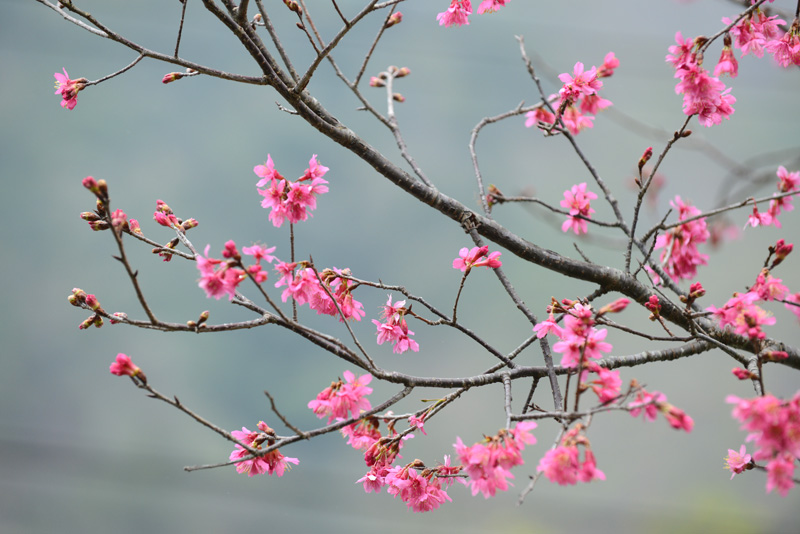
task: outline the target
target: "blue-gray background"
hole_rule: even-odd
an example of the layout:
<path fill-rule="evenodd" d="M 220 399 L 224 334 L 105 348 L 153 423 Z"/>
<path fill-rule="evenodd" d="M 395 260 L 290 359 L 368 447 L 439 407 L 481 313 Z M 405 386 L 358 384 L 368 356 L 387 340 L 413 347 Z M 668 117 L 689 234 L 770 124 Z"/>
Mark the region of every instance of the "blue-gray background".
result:
<path fill-rule="evenodd" d="M 0 529 L 3 533 L 96 532 L 215 532 L 242 529 L 349 532 L 452 532 L 673 531 L 679 528 L 744 532 L 785 531 L 797 526 L 798 489 L 784 499 L 764 493 L 764 473 L 749 473 L 729 482 L 722 457 L 744 440 L 723 399 L 728 392 L 748 397 L 752 390 L 729 375 L 734 362 L 720 352 L 621 372 L 664 392 L 696 419 L 691 436 L 618 413 L 596 418 L 589 434 L 607 481 L 566 488 L 541 480 L 523 507 L 515 507 L 516 496 L 557 432 L 554 424 L 542 423 L 513 490 L 489 501 L 453 487 L 453 501 L 432 514 L 413 514 L 386 494 L 366 495 L 354 482 L 365 470 L 361 457 L 333 435 L 284 450 L 302 462 L 283 478 L 237 476 L 232 468 L 185 473 L 182 466 L 224 461 L 231 446 L 170 407 L 147 399 L 126 381 L 109 375 L 108 365 L 119 351 L 131 355 L 155 386 L 225 428 L 252 427 L 262 418 L 282 432 L 261 391 L 270 390 L 296 425 L 311 429 L 319 424 L 304 404 L 348 366 L 275 328 L 205 336 L 154 333 L 114 325 L 81 333 L 76 327 L 86 316 L 65 301 L 73 286 L 96 294 L 106 309 L 143 317 L 113 253 L 111 236 L 91 232 L 76 215 L 94 204 L 79 182 L 87 174 L 108 180 L 115 207 L 142 221 L 145 233 L 162 241 L 172 236 L 150 221 L 156 199 L 166 200 L 179 215 L 201 221 L 189 237 L 217 254 L 226 240 L 277 245 L 280 258 L 288 258 L 286 229 L 273 229 L 260 205 L 251 168 L 271 154 L 286 177 L 300 176 L 313 152 L 329 168 L 330 193 L 321 197 L 313 219 L 297 227 L 298 255 L 313 254 L 317 265 L 350 267 L 357 276 L 401 284 L 448 310 L 460 279 L 449 263 L 469 241 L 457 226 L 404 195 L 361 162 L 295 118 L 277 110 L 270 90 L 198 77 L 163 86 L 159 79 L 174 68 L 146 60 L 127 74 L 81 92 L 76 110 L 64 111 L 53 94 L 53 73 L 65 66 L 72 77 L 100 78 L 134 60 L 133 52 L 84 32 L 34 1 L 0 1 L 0 147 L 3 289 L 0 389 Z M 688 36 L 713 33 L 736 8 L 729 2 L 572 2 L 559 4 L 515 1 L 493 16 L 473 16 L 470 27 L 439 29 L 434 19 L 447 0 L 403 4 L 404 23 L 388 32 L 367 73 L 373 74 L 390 64 L 410 67 L 412 75 L 396 84 L 408 101 L 396 109 L 412 153 L 443 192 L 476 206 L 476 188 L 467 151 L 469 132 L 480 119 L 537 99 L 512 36 L 524 35 L 530 53 L 539 53 L 560 73 L 578 61 L 595 66 L 612 49 L 622 64 L 601 92 L 621 112 L 671 133 L 683 120 L 670 69 L 663 58 L 678 29 Z M 737 99 L 733 119 L 709 130 L 693 124 L 695 134 L 738 162 L 779 149 L 757 169 L 774 172 L 800 140 L 796 99 L 800 74 L 748 56 L 731 86 Z M 516 119 L 486 129 L 477 144 L 484 177 L 510 195 L 529 188 L 555 204 L 569 185 L 592 180 L 561 138 L 545 139 Z M 249 318 L 245 311 L 203 297 L 194 265 L 178 260 L 165 264 L 132 242 L 128 250 L 159 318 L 183 322 L 210 308 L 214 322 Z M 369 320 L 355 328 L 381 365 L 409 373 L 454 376 L 475 374 L 494 362 L 459 335 L 413 323 L 422 351 L 398 356 L 374 344 Z M 469 444 L 503 426 L 502 389 L 496 387 L 467 393 L 462 402 L 407 445 L 404 457 L 433 463 L 450 453 L 457 434 Z M 625 125 L 609 111 L 577 139 L 629 212 L 632 169 L 645 147 L 661 149 L 668 134 L 654 137 Z M 709 289 L 708 304 L 718 304 L 753 281 L 770 242 L 798 237 L 796 213 L 783 215 L 784 229 L 747 229 L 742 239 L 713 252 L 698 277 Z M 508 352 L 531 332 L 489 273 L 477 272 L 469 279 L 458 317 Z M 152 49 L 171 52 L 179 14 L 179 2 L 79 2 L 126 36 Z M 698 150 L 675 150 L 662 168 L 668 183 L 656 206 L 645 213 L 645 224 L 656 222 L 676 193 L 705 209 L 712 208 L 727 170 Z M 235 42 L 196 2 L 190 2 L 181 56 L 218 68 L 257 74 Z M 324 65 L 311 87 L 336 116 L 399 162 L 393 139 L 364 112 Z M 541 314 L 550 297 L 576 297 L 592 289 L 518 262 L 505 253 L 506 270 L 528 303 Z M 497 218 L 537 244 L 575 256 L 573 245 L 543 213 L 510 206 L 497 210 Z M 374 16 L 341 43 L 335 56 L 351 77 L 380 23 Z M 279 2 L 266 2 L 299 68 L 311 61 L 308 46 Z M 592 260 L 620 265 L 619 243 L 613 233 L 593 232 L 611 238 L 579 241 Z M 784 397 L 797 391 L 797 374 L 769 366 L 768 388 Z M 778 324 L 769 333 L 798 344 L 797 320 L 777 306 Z M 308 3 L 326 37 L 338 26 L 327 1 Z M 630 354 L 653 345 L 611 332 L 614 354 Z M 348 334 L 336 321 L 304 314 L 308 322 L 344 339 Z M 361 292 L 368 319 L 377 316 L 384 292 Z M 795 257 L 778 274 L 796 291 L 800 286 Z M 631 308 L 620 319 L 650 330 L 642 308 Z M 397 410 L 412 410 L 437 391 L 417 393 Z M 396 386 L 374 384 L 376 400 L 397 390 Z M 378 89 L 364 89 L 380 109 L 384 97 Z M 540 357 L 531 349 L 520 360 L 537 365 Z M 597 201 L 597 218 L 609 219 L 609 209 Z M 522 383 L 514 389 L 517 406 L 526 394 Z M 342 8 L 352 13 L 361 2 L 343 1 Z M 544 387 L 534 400 L 549 405 Z M 733 219 L 742 226 L 747 212 L 736 212 Z"/>

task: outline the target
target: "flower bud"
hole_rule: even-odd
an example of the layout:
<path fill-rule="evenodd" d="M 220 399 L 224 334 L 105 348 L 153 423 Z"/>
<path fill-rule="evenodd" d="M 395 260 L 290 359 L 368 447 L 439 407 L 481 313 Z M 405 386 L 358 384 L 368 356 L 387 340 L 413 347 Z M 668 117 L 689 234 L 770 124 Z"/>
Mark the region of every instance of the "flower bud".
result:
<path fill-rule="evenodd" d="M 373 76 L 370 79 L 369 85 L 372 87 L 381 87 L 385 86 L 385 83 L 381 78 Z"/>
<path fill-rule="evenodd" d="M 106 230 L 110 228 L 109 224 L 104 220 L 100 220 L 96 221 L 92 221 L 88 223 L 91 229 L 95 231 L 101 231 Z"/>
<path fill-rule="evenodd" d="M 138 220 L 134 219 L 130 219 L 128 222 L 128 229 L 132 234 L 143 235 L 143 233 L 138 222 Z"/>
<path fill-rule="evenodd" d="M 403 17 L 402 13 L 398 11 L 398 12 L 393 13 L 388 19 L 384 27 L 385 28 L 389 28 L 401 22 Z"/>
<path fill-rule="evenodd" d="M 162 79 L 162 84 L 167 84 L 175 81 L 181 79 L 184 75 L 183 73 L 177 72 L 172 72 L 165 74 Z"/>
<path fill-rule="evenodd" d="M 80 214 L 80 218 L 86 221 L 91 222 L 97 221 L 101 219 L 100 218 L 96 213 L 92 212 L 83 212 Z"/>
<path fill-rule="evenodd" d="M 648 147 L 643 154 L 640 159 L 638 163 L 638 167 L 640 174 L 644 166 L 651 158 L 653 154 L 653 147 Z"/>
<path fill-rule="evenodd" d="M 736 367 L 738 368 L 732 368 L 732 372 L 739 380 L 743 380 L 754 379 L 758 377 L 752 374 L 751 372 L 745 369 Z"/>
<path fill-rule="evenodd" d="M 128 317 L 126 313 L 118 312 L 111 314 L 110 322 L 112 325 L 127 320 Z"/>
<path fill-rule="evenodd" d="M 196 219 L 192 218 L 185 220 L 181 225 L 184 230 L 188 230 L 192 228 L 196 227 L 200 224 L 199 223 Z"/>
<path fill-rule="evenodd" d="M 401 103 L 405 101 L 405 97 L 401 94 L 399 93 L 395 93 L 391 96 L 394 101 L 401 102 Z"/>
<path fill-rule="evenodd" d="M 607 313 L 617 313 L 622 311 L 626 308 L 630 301 L 626 298 L 619 298 L 613 302 L 603 307 L 598 311 L 598 315 L 603 315 Z"/>
<path fill-rule="evenodd" d="M 90 307 L 93 311 L 97 311 L 100 307 L 99 301 L 98 300 L 94 294 L 87 294 L 85 300 L 85 304 Z"/>
<path fill-rule="evenodd" d="M 298 14 L 301 17 L 303 13 L 302 9 L 296 1 L 292 0 L 283 0 L 285 5 L 289 8 L 289 10 L 294 12 Z"/>
<path fill-rule="evenodd" d="M 647 303 L 643 304 L 651 313 L 649 319 L 654 322 L 660 315 L 661 306 L 657 295 L 651 295 Z"/>
<path fill-rule="evenodd" d="M 395 78 L 399 78 L 404 77 L 410 74 L 410 69 L 407 67 L 403 67 L 398 69 L 397 69 L 394 74 Z"/>
<path fill-rule="evenodd" d="M 99 192 L 99 188 L 96 180 L 92 176 L 88 176 L 82 180 L 82 185 L 93 193 L 97 194 Z"/>

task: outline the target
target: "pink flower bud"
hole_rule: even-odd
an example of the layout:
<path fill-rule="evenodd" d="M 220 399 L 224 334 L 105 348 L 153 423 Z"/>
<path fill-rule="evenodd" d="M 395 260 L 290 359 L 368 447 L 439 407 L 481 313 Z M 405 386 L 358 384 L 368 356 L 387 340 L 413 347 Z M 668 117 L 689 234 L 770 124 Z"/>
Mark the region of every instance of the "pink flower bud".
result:
<path fill-rule="evenodd" d="M 398 11 L 398 12 L 393 13 L 388 19 L 384 27 L 389 28 L 401 22 L 403 17 L 402 13 Z"/>
<path fill-rule="evenodd" d="M 230 259 L 235 259 L 237 260 L 241 258 L 240 254 L 236 247 L 234 240 L 230 240 L 224 244 L 224 248 L 222 252 L 223 257 Z"/>
<path fill-rule="evenodd" d="M 127 222 L 127 215 L 120 209 L 118 209 L 113 212 L 112 217 L 112 225 L 119 230 L 119 229 L 123 229 L 127 227 L 128 223 Z"/>
<path fill-rule="evenodd" d="M 788 358 L 788 353 L 784 351 L 768 351 L 763 355 L 764 359 L 772 361 L 779 361 Z"/>
<path fill-rule="evenodd" d="M 146 383 L 146 379 L 140 368 L 134 364 L 128 356 L 122 353 L 119 353 L 116 358 L 115 362 L 110 365 L 109 369 L 112 374 L 119 376 L 124 376 L 139 377 L 142 382 Z"/>
<path fill-rule="evenodd" d="M 85 300 L 85 304 L 91 308 L 94 311 L 98 310 L 100 307 L 99 301 L 98 300 L 94 294 L 87 294 Z"/>
<path fill-rule="evenodd" d="M 621 298 L 603 307 L 599 310 L 598 315 L 602 315 L 608 313 L 617 313 L 622 311 L 626 308 L 630 301 L 626 298 Z"/>
<path fill-rule="evenodd" d="M 652 147 L 648 147 L 643 154 L 640 159 L 638 163 L 638 168 L 640 172 L 644 166 L 651 158 L 653 154 L 653 149 Z"/>
<path fill-rule="evenodd" d="M 401 102 L 405 102 L 405 98 L 402 94 L 398 93 L 393 93 L 392 98 L 394 101 Z"/>
<path fill-rule="evenodd" d="M 89 190 L 94 193 L 98 193 L 99 189 L 97 181 L 91 176 L 88 176 L 82 180 L 82 185 Z"/>
<path fill-rule="evenodd" d="M 373 76 L 370 79 L 369 85 L 372 87 L 381 87 L 385 86 L 385 83 L 381 78 Z"/>
<path fill-rule="evenodd" d="M 181 226 L 186 230 L 196 227 L 200 224 L 199 223 L 196 219 L 192 218 L 190 218 L 183 222 Z"/>
<path fill-rule="evenodd" d="M 167 84 L 175 81 L 181 79 L 184 75 L 183 73 L 175 72 L 171 72 L 163 76 L 162 81 L 163 84 Z"/>
<path fill-rule="evenodd" d="M 139 221 L 135 219 L 131 219 L 127 222 L 129 222 L 128 227 L 130 232 L 134 234 L 141 235 L 143 235 L 142 231 L 138 222 Z"/>
<path fill-rule="evenodd" d="M 741 368 L 732 368 L 732 373 L 740 380 L 746 380 L 756 378 L 748 370 Z"/>

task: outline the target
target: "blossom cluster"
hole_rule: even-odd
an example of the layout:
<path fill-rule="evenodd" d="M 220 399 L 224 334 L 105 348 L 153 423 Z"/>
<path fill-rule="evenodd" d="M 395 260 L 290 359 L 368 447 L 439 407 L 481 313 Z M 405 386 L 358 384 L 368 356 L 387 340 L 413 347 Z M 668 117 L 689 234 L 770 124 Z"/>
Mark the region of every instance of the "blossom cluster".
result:
<path fill-rule="evenodd" d="M 467 447 L 458 436 L 454 446 L 457 454 L 469 479 L 469 484 L 473 496 L 480 492 L 487 498 L 494 496 L 497 490 L 506 491 L 509 484 L 507 479 L 513 479 L 514 475 L 510 471 L 511 467 L 524 464 L 521 453 L 526 445 L 536 443 L 535 437 L 529 432 L 538 426 L 534 421 L 520 421 L 513 429 L 501 430 L 496 436 L 486 437 L 483 441 Z"/>
<path fill-rule="evenodd" d="M 627 407 L 631 416 L 637 417 L 641 412 L 645 420 L 652 421 L 656 420 L 658 413 L 661 413 L 666 419 L 670 426 L 676 429 L 691 432 L 694 426 L 694 422 L 692 418 L 682 410 L 667 402 L 667 397 L 662 393 L 657 391 L 649 392 L 639 385 L 633 380 L 631 386 L 636 388 L 637 392 L 635 400 L 629 403 Z"/>
<path fill-rule="evenodd" d="M 794 208 L 791 195 L 781 196 L 782 194 L 791 193 L 800 193 L 800 171 L 790 172 L 784 167 L 780 166 L 776 173 L 779 179 L 776 193 L 773 194 L 774 198 L 770 200 L 769 209 L 765 212 L 759 212 L 756 202 L 753 202 L 753 212 L 749 215 L 747 224 L 753 227 L 774 225 L 779 228 L 783 227 L 778 219 L 778 215 L 783 211 L 792 211 Z"/>
<path fill-rule="evenodd" d="M 307 304 L 320 315 L 339 316 L 340 322 L 350 318 L 359 321 L 365 316 L 362 303 L 354 299 L 351 293 L 356 284 L 351 280 L 342 277 L 351 275 L 349 269 L 325 269 L 318 274 L 314 269 L 295 262 L 289 263 L 278 261 L 275 268 L 282 277 L 275 283 L 275 288 L 286 286 L 281 295 L 282 301 L 286 302 L 290 296 L 300 305 Z"/>
<path fill-rule="evenodd" d="M 419 346 L 417 342 L 409 337 L 415 334 L 410 330 L 404 317 L 408 310 L 405 306 L 406 301 L 404 300 L 392 303 L 392 297 L 390 294 L 388 300 L 382 308 L 381 318 L 384 322 L 372 319 L 377 328 L 377 341 L 378 345 L 388 342 L 393 345 L 393 352 L 399 354 L 403 353 L 410 349 L 415 352 L 419 352 Z"/>
<path fill-rule="evenodd" d="M 800 391 L 790 401 L 783 401 L 769 394 L 751 399 L 742 399 L 732 395 L 725 400 L 734 405 L 732 415 L 742 423 L 741 429 L 750 432 L 745 440 L 754 442 L 756 449 L 752 456 L 753 460 L 767 461 L 766 469 L 767 473 L 766 492 L 776 489 L 784 497 L 794 485 L 793 477 L 796 461 L 800 459 Z M 744 444 L 739 452 L 729 450 L 727 465 L 734 475 L 750 468 L 751 456 L 745 454 Z"/>
<path fill-rule="evenodd" d="M 657 237 L 655 245 L 655 250 L 662 249 L 660 260 L 667 274 L 674 279 L 693 279 L 696 275 L 698 266 L 707 264 L 708 256 L 699 252 L 697 246 L 706 242 L 710 236 L 705 219 L 697 218 L 671 229 Z M 680 196 L 676 196 L 674 201 L 669 202 L 671 206 L 678 211 L 678 220 L 681 221 L 695 217 L 701 214 L 699 209 L 683 202 Z"/>
<path fill-rule="evenodd" d="M 571 228 L 576 235 L 584 234 L 588 232 L 588 225 L 587 220 L 595 211 L 590 205 L 591 200 L 597 199 L 597 195 L 591 191 L 587 191 L 587 184 L 583 182 L 572 187 L 564 192 L 564 198 L 560 203 L 561 206 L 569 210 L 569 215 L 562 225 L 561 230 L 567 233 Z"/>
<path fill-rule="evenodd" d="M 300 464 L 297 458 L 286 457 L 277 449 L 254 457 L 247 449 L 236 443 L 235 449 L 228 458 L 235 463 L 237 473 L 246 473 L 250 477 L 260 474 L 276 474 L 279 478 L 292 467 L 288 464 Z M 253 432 L 244 427 L 239 431 L 232 431 L 231 434 L 235 439 L 253 449 L 260 450 L 265 443 L 267 447 L 275 445 L 275 431 L 262 421 L 257 426 L 260 432 Z"/>
<path fill-rule="evenodd" d="M 451 0 L 450 5 L 447 10 L 438 14 L 437 18 L 439 25 L 447 27 L 454 26 L 469 25 L 468 17 L 472 14 L 472 6 L 470 0 Z M 491 13 L 497 11 L 506 4 L 509 0 L 483 0 L 479 5 L 477 10 L 478 14 Z"/>
<path fill-rule="evenodd" d="M 265 189 L 258 189 L 259 194 L 263 196 L 262 207 L 271 208 L 269 219 L 275 227 L 280 227 L 287 218 L 292 223 L 307 220 L 310 214 L 316 207 L 316 196 L 328 192 L 327 181 L 322 178 L 329 169 L 319 164 L 316 159 L 316 154 L 311 157 L 308 167 L 300 178 L 293 182 L 285 178 L 276 169 L 269 153 L 266 164 L 254 166 L 254 173 L 261 178 L 255 186 L 259 187 L 269 186 Z"/>
<path fill-rule="evenodd" d="M 602 404 L 610 402 L 619 396 L 621 387 L 620 371 L 611 371 L 592 362 L 589 358 L 601 358 L 601 352 L 610 352 L 612 345 L 604 341 L 607 334 L 607 329 L 597 329 L 592 308 L 579 302 L 563 302 L 570 307 L 566 308 L 554 301 L 549 308 L 549 315 L 547 320 L 539 322 L 533 329 L 540 339 L 550 332 L 561 340 L 553 344 L 553 351 L 562 354 L 561 366 L 580 370 L 580 387 L 593 390 Z M 602 308 L 599 313 L 615 313 L 624 310 L 628 303 L 628 299 L 619 299 L 613 303 Z M 553 314 L 556 310 L 565 312 L 564 327 L 558 326 Z M 596 373 L 596 378 L 591 381 L 587 380 L 589 373 Z"/>
<path fill-rule="evenodd" d="M 583 426 L 579 423 L 565 434 L 558 446 L 549 450 L 541 460 L 537 468 L 537 472 L 542 472 L 550 481 L 563 485 L 574 485 L 578 482 L 590 482 L 594 480 L 605 480 L 605 474 L 596 467 L 596 459 L 591 449 L 589 441 L 583 431 Z M 580 453 L 578 446 L 584 447 L 584 461 L 580 462 Z"/>
<path fill-rule="evenodd" d="M 560 120 L 574 136 L 584 129 L 593 127 L 593 120 L 597 112 L 613 105 L 610 101 L 599 96 L 597 92 L 602 86 L 601 78 L 611 76 L 619 65 L 619 61 L 613 52 L 609 52 L 604 58 L 604 62 L 599 68 L 594 66 L 590 70 L 586 71 L 583 63 L 578 62 L 574 65 L 572 74 L 566 73 L 559 74 L 559 78 L 564 84 L 556 95 L 551 95 L 549 100 L 553 101 L 557 99 L 558 103 L 555 115 L 543 106 L 526 113 L 525 127 L 537 126 L 541 123 L 550 127 Z"/>
<path fill-rule="evenodd" d="M 755 340 L 760 340 L 766 337 L 761 327 L 775 324 L 776 319 L 755 303 L 762 301 L 784 300 L 786 308 L 800 317 L 800 312 L 794 304 L 800 298 L 800 293 L 791 296 L 787 287 L 782 284 L 782 279 L 772 276 L 769 268 L 763 268 L 748 291 L 744 293 L 735 293 L 721 309 L 713 306 L 707 308 L 718 320 L 722 328 L 731 326 L 737 334 L 743 335 Z M 778 259 L 773 262 L 773 266 L 793 250 L 792 244 L 786 244 L 783 240 L 779 240 L 771 250 L 778 251 Z"/>
<path fill-rule="evenodd" d="M 328 423 L 334 420 L 344 420 L 350 417 L 357 417 L 362 411 L 367 411 L 371 409 L 370 401 L 365 397 L 372 392 L 372 388 L 366 386 L 372 381 L 372 375 L 368 374 L 357 377 L 349 370 L 345 370 L 343 374 L 345 382 L 340 379 L 321 391 L 316 398 L 308 403 L 308 407 L 320 418 L 328 417 Z"/>
<path fill-rule="evenodd" d="M 683 38 L 681 32 L 677 32 L 675 37 L 677 44 L 668 48 L 670 53 L 666 57 L 666 61 L 672 64 L 676 71 L 674 77 L 680 80 L 675 88 L 676 94 L 684 94 L 683 105 L 683 113 L 688 116 L 697 115 L 700 123 L 708 127 L 721 123 L 723 117 L 727 119 L 735 111 L 732 105 L 737 100 L 730 93 L 730 89 L 726 89 L 725 84 L 716 77 L 711 75 L 702 67 L 702 55 L 696 51 L 705 41 L 701 39 Z"/>
<path fill-rule="evenodd" d="M 785 32 L 779 27 L 787 22 L 776 15 L 767 17 L 760 9 L 756 9 L 734 25 L 729 32 L 735 37 L 734 45 L 742 52 L 741 58 L 750 53 L 757 57 L 763 57 L 765 50 L 772 55 L 778 64 L 785 68 L 795 65 L 800 66 L 800 24 L 796 18 L 789 30 Z M 732 24 L 732 20 L 726 17 L 721 21 L 728 25 Z"/>
<path fill-rule="evenodd" d="M 449 457 L 445 455 L 445 463 L 435 468 L 425 468 L 421 461 L 416 460 L 404 466 L 396 466 L 388 470 L 383 478 L 388 493 L 400 498 L 413 512 L 426 512 L 436 509 L 446 501 L 453 501 L 444 489 L 451 485 L 456 480 L 463 482 L 463 479 L 452 477 L 461 470 L 461 466 L 450 466 Z M 418 471 L 421 467 L 422 471 Z"/>

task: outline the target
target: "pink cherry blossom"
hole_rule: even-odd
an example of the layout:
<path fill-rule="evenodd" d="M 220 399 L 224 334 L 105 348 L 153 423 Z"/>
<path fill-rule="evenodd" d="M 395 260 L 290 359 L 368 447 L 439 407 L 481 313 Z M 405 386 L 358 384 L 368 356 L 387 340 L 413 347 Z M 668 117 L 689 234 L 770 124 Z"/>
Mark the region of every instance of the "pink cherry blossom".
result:
<path fill-rule="evenodd" d="M 502 264 L 497 258 L 502 254 L 498 250 L 489 254 L 487 245 L 482 247 L 473 247 L 471 250 L 465 247 L 459 250 L 459 258 L 454 259 L 452 264 L 454 269 L 458 269 L 464 272 L 468 271 L 473 267 L 486 266 L 492 268 L 500 267 Z"/>
<path fill-rule="evenodd" d="M 574 185 L 568 190 L 564 192 L 564 198 L 560 203 L 561 206 L 569 210 L 569 215 L 566 221 L 562 225 L 562 231 L 566 232 L 571 228 L 575 234 L 587 233 L 588 229 L 587 221 L 583 218 L 589 218 L 595 210 L 590 207 L 590 200 L 597 199 L 597 195 L 590 191 L 587 191 L 587 185 L 585 182 L 580 184 Z M 578 216 L 585 217 L 580 219 Z"/>
<path fill-rule="evenodd" d="M 691 279 L 696 277 L 698 265 L 707 265 L 708 256 L 699 252 L 697 246 L 706 242 L 710 235 L 704 218 L 700 218 L 671 229 L 665 233 L 658 236 L 656 240 L 655 249 L 665 249 L 661 252 L 660 261 L 664 266 L 664 270 L 674 279 Z M 670 203 L 673 208 L 678 210 L 679 216 L 679 221 L 694 217 L 702 213 L 697 208 L 683 202 L 677 195 Z"/>
<path fill-rule="evenodd" d="M 594 117 L 583 113 L 579 109 L 574 106 L 567 106 L 560 118 L 569 131 L 574 135 L 587 128 L 592 128 Z M 606 101 L 610 106 L 610 102 Z"/>
<path fill-rule="evenodd" d="M 348 438 L 347 444 L 356 449 L 361 449 L 365 450 L 381 438 L 381 434 L 378 428 L 378 420 L 372 417 L 362 419 L 356 423 L 343 427 L 341 430 L 342 435 Z"/>
<path fill-rule="evenodd" d="M 226 293 L 231 301 L 235 295 L 237 287 L 246 277 L 245 272 L 241 269 L 235 268 L 228 262 L 218 259 L 208 257 L 210 246 L 208 244 L 204 251 L 204 256 L 197 255 L 196 260 L 197 267 L 201 275 L 198 285 L 205 291 L 208 298 L 214 297 L 218 300 Z"/>
<path fill-rule="evenodd" d="M 292 466 L 288 464 L 299 464 L 299 460 L 295 458 L 285 457 L 278 449 L 271 452 L 235 463 L 237 473 L 246 473 L 250 477 L 260 474 L 275 474 L 279 477 L 283 476 L 284 472 Z M 260 449 L 265 440 L 268 446 L 274 444 L 274 440 L 263 434 L 249 431 L 246 427 L 242 427 L 242 431 L 232 431 L 231 435 L 239 441 L 254 449 Z M 237 461 L 252 455 L 245 449 L 236 443 L 235 449 L 229 456 L 230 461 Z"/>
<path fill-rule="evenodd" d="M 726 74 L 733 78 L 737 77 L 738 73 L 738 62 L 736 59 L 730 46 L 725 46 L 722 51 L 720 58 L 714 70 L 714 76 L 717 77 Z"/>
<path fill-rule="evenodd" d="M 775 488 L 782 497 L 786 497 L 794 485 L 793 475 L 794 473 L 796 458 L 791 455 L 785 454 L 776 457 L 767 464 L 767 477 L 766 490 L 769 494 Z"/>
<path fill-rule="evenodd" d="M 592 67 L 589 71 L 584 71 L 584 63 L 578 62 L 574 65 L 573 74 L 565 73 L 560 74 L 559 78 L 564 84 L 558 92 L 562 102 L 567 101 L 571 103 L 577 101 L 579 97 L 593 95 L 602 87 L 603 83 L 598 79 L 596 67 Z"/>
<path fill-rule="evenodd" d="M 492 13 L 498 11 L 502 7 L 504 7 L 509 0 L 483 0 L 479 6 L 477 10 L 477 14 Z"/>
<path fill-rule="evenodd" d="M 469 25 L 468 16 L 472 13 L 472 9 L 470 0 L 451 0 L 449 9 L 437 15 L 437 20 L 439 21 L 439 25 L 447 27 L 454 26 Z"/>
<path fill-rule="evenodd" d="M 283 176 L 274 169 L 274 164 L 270 154 L 268 154 L 267 162 L 263 165 L 258 165 L 254 167 L 254 173 L 262 179 L 257 182 L 256 187 L 262 187 L 273 182 L 283 180 Z"/>
<path fill-rule="evenodd" d="M 377 320 L 371 320 L 377 326 L 377 341 L 378 345 L 388 342 L 393 345 L 393 352 L 399 354 L 409 350 L 419 352 L 419 344 L 409 337 L 415 334 L 408 327 L 404 317 L 406 312 L 405 301 L 398 301 L 393 304 L 391 294 L 380 316 L 387 321 L 383 323 Z"/>
<path fill-rule="evenodd" d="M 271 263 L 275 260 L 275 257 L 270 254 L 276 250 L 274 246 L 269 248 L 259 245 L 254 245 L 249 247 L 243 247 L 242 252 L 246 255 L 252 256 L 256 261 L 256 262 L 260 264 L 261 260 Z"/>
<path fill-rule="evenodd" d="M 465 446 L 459 436 L 454 446 L 465 471 L 468 475 L 472 494 L 482 493 L 486 499 L 492 496 L 498 491 L 506 491 L 509 484 L 507 480 L 515 477 L 509 470 L 514 466 L 523 464 L 521 453 L 525 445 L 535 443 L 535 439 L 529 432 L 536 427 L 536 423 L 532 421 L 518 422 L 513 430 L 502 430 L 496 435 L 492 437 L 486 437 L 483 442 L 477 443 L 470 447 Z"/>
<path fill-rule="evenodd" d="M 346 370 L 343 374 L 345 381 L 339 380 L 320 392 L 315 399 L 308 403 L 308 407 L 320 418 L 328 417 L 328 424 L 334 420 L 344 420 L 351 416 L 356 417 L 363 411 L 371 410 L 371 405 L 366 396 L 372 392 L 372 388 L 366 386 L 372 381 L 372 375 L 368 374 L 356 378 L 352 371 Z"/>
<path fill-rule="evenodd" d="M 56 80 L 56 89 L 55 94 L 60 94 L 62 97 L 61 106 L 66 109 L 70 110 L 74 109 L 77 103 L 77 95 L 81 90 L 85 88 L 87 81 L 84 77 L 76 80 L 71 80 L 64 67 L 63 73 L 53 73 Z"/>
<path fill-rule="evenodd" d="M 119 353 L 114 362 L 109 366 L 110 373 L 119 376 L 129 376 L 134 377 L 141 373 L 141 369 L 137 366 L 136 366 L 128 356 L 122 353 Z"/>
<path fill-rule="evenodd" d="M 742 445 L 738 452 L 731 449 L 728 450 L 728 456 L 725 458 L 726 464 L 725 468 L 731 470 L 731 479 L 733 479 L 736 474 L 739 474 L 749 468 L 751 460 L 751 455 L 746 454 L 746 446 Z"/>
<path fill-rule="evenodd" d="M 598 78 L 605 77 L 609 77 L 613 75 L 616 68 L 618 68 L 620 64 L 619 60 L 616 58 L 614 52 L 608 52 L 604 58 L 604 62 L 597 70 Z"/>
<path fill-rule="evenodd" d="M 534 126 L 538 126 L 540 122 L 549 125 L 554 124 L 556 120 L 555 115 L 544 107 L 540 107 L 532 111 L 526 112 L 526 118 L 525 127 L 529 128 Z"/>

